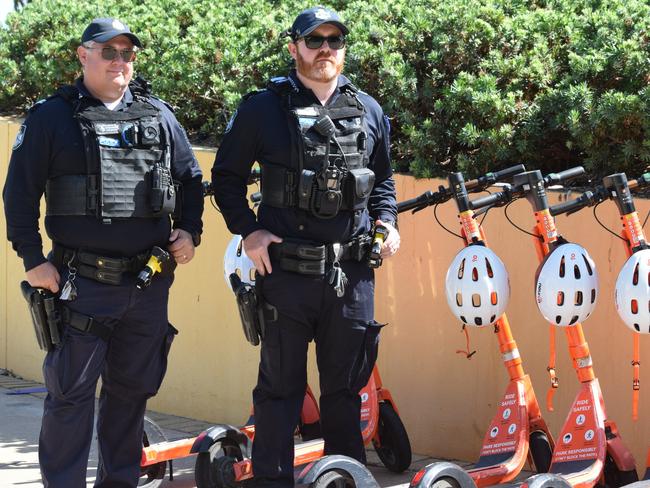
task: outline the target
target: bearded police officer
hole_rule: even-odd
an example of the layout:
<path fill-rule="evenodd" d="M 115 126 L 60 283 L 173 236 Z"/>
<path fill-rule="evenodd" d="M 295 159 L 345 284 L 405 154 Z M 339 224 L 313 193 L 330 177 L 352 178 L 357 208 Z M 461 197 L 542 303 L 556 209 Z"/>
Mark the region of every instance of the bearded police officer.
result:
<path fill-rule="evenodd" d="M 230 231 L 244 236 L 244 249 L 256 266 L 258 294 L 274 312 L 265 314 L 258 382 L 253 394 L 256 431 L 253 447 L 253 468 L 257 486 L 293 486 L 293 433 L 298 421 L 306 386 L 306 363 L 308 343 L 315 339 L 321 391 L 321 422 L 326 454 L 344 454 L 365 462 L 365 453 L 360 430 L 360 390 L 368 380 L 376 358 L 379 325 L 374 321 L 374 276 L 367 259 L 371 228 L 376 224 L 389 230 L 380 257 L 391 257 L 399 247 L 394 183 L 389 158 L 389 124 L 376 100 L 356 88 L 342 73 L 348 29 L 336 13 L 320 6 L 300 12 L 289 31 L 288 49 L 297 66 L 286 78 L 272 78 L 266 89 L 246 96 L 229 124 L 211 173 L 217 201 Z M 255 160 L 261 164 L 262 203 L 256 216 L 246 203 L 246 181 Z"/>
<path fill-rule="evenodd" d="M 152 96 L 144 79 L 132 80 L 133 64 L 142 42 L 121 21 L 109 18 L 94 19 L 84 32 L 77 53 L 84 72 L 74 85 L 63 86 L 53 96 L 33 106 L 15 141 L 3 195 L 9 240 L 23 261 L 29 285 L 60 293 L 61 342 L 46 355 L 43 370 L 47 391 L 39 443 L 39 457 L 44 486 L 65 488 L 86 486 L 86 468 L 93 432 L 94 398 L 98 377 L 102 378 L 97 427 L 100 460 L 95 487 L 135 487 L 138 483 L 146 401 L 158 391 L 166 369 L 168 352 L 176 330 L 168 323 L 167 306 L 175 262 L 185 264 L 192 260 L 202 229 L 202 176 L 186 136 L 168 105 Z M 46 193 L 46 230 L 54 245 L 48 260 L 44 257 L 38 223 L 40 197 Z M 163 267 L 147 264 L 154 253 Z M 182 214 L 172 214 L 180 205 L 182 189 Z"/>

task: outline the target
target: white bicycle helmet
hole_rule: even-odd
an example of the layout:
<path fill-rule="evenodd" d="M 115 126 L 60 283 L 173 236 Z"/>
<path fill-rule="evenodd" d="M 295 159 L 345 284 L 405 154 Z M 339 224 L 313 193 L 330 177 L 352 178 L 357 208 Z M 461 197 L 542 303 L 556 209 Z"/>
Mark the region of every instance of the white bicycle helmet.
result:
<path fill-rule="evenodd" d="M 503 263 L 493 251 L 481 245 L 471 245 L 461 250 L 453 260 L 447 272 L 446 279 L 446 294 L 448 303 L 452 311 L 464 324 L 472 326 L 485 326 L 493 324 L 503 314 L 508 303 L 510 292 L 509 277 Z"/>
<path fill-rule="evenodd" d="M 229 288 L 232 288 L 229 277 L 232 273 L 236 273 L 243 282 L 253 285 L 255 282 L 255 266 L 251 259 L 247 256 L 243 247 L 243 238 L 239 235 L 234 235 L 226 249 L 224 257 L 224 277 Z"/>
<path fill-rule="evenodd" d="M 650 333 L 650 249 L 645 249 L 632 254 L 622 268 L 618 276 L 615 287 L 615 300 L 618 313 L 626 326 L 635 332 L 646 334 Z"/>
<path fill-rule="evenodd" d="M 541 313 L 549 322 L 559 326 L 571 326 L 588 318 L 595 308 L 598 295 L 598 277 L 594 262 L 583 247 L 572 243 L 566 243 L 559 246 L 547 256 L 538 268 L 535 288 L 536 302 Z"/>

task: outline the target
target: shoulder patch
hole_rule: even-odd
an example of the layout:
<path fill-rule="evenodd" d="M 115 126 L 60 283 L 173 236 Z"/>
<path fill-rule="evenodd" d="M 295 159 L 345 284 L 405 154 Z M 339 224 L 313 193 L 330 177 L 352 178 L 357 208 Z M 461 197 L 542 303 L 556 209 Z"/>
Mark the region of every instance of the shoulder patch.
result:
<path fill-rule="evenodd" d="M 226 134 L 230 132 L 233 126 L 238 113 L 238 110 L 235 110 L 235 111 L 231 117 L 225 129 L 224 134 Z"/>
<path fill-rule="evenodd" d="M 149 95 L 150 97 L 155 99 L 159 101 L 165 105 L 173 114 L 175 111 L 174 107 L 169 103 L 166 101 L 158 97 L 151 95 Z"/>
<path fill-rule="evenodd" d="M 16 150 L 22 145 L 24 138 L 24 137 L 26 130 L 26 125 L 24 122 L 20 127 L 13 145 L 11 150 Z"/>

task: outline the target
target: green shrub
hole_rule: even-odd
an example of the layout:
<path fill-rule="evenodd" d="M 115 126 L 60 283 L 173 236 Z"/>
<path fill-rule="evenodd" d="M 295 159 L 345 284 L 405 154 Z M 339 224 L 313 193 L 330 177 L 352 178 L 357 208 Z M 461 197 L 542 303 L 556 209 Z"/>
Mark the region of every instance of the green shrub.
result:
<path fill-rule="evenodd" d="M 623 170 L 635 175 L 644 170 L 650 160 L 650 6 L 643 0 L 357 0 L 330 2 L 352 28 L 345 71 L 359 87 L 376 97 L 391 118 L 394 167 L 427 177 L 457 170 L 475 174 L 520 162 L 548 172 L 583 163 L 595 176 Z M 59 83 L 72 81 L 80 72 L 74 51 L 83 28 L 95 16 L 116 16 L 126 21 L 147 45 L 137 63 L 137 71 L 152 82 L 156 93 L 177 107 L 177 115 L 195 140 L 216 142 L 243 93 L 263 86 L 267 78 L 286 73 L 290 60 L 280 36 L 300 9 L 313 5 L 307 1 L 237 0 L 97 0 L 91 4 L 75 0 L 36 0 L 8 19 L 8 27 L 0 31 L 0 111 L 15 111 L 52 92 Z"/>

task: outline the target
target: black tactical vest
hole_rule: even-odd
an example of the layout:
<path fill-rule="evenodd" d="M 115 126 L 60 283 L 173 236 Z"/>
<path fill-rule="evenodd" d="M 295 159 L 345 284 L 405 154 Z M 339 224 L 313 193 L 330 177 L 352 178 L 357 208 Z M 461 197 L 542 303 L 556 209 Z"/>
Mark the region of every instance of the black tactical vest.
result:
<path fill-rule="evenodd" d="M 143 83 L 139 81 L 129 85 L 135 100 L 125 111 L 113 111 L 91 99 L 81 96 L 75 86 L 64 86 L 53 96 L 60 96 L 73 104 L 73 113 L 81 128 L 86 158 L 86 174 L 60 176 L 46 181 L 47 216 L 62 216 L 83 215 L 94 216 L 109 224 L 112 218 L 156 218 L 171 214 L 175 208 L 176 192 L 171 176 L 169 139 L 162 122 L 160 110 L 148 101 L 148 91 Z"/>
<path fill-rule="evenodd" d="M 357 89 L 350 85 L 341 86 L 341 93 L 335 102 L 327 106 L 316 103 L 306 106 L 293 104 L 299 89 L 290 78 L 273 78 L 266 87 L 280 97 L 289 122 L 293 149 L 290 167 L 265 164 L 262 169 L 262 203 L 275 207 L 298 207 L 320 218 L 333 218 L 342 210 L 357 211 L 365 208 L 374 184 L 374 173 L 367 167 L 369 160 L 366 149 L 367 135 L 365 120 L 365 110 L 357 95 Z"/>

